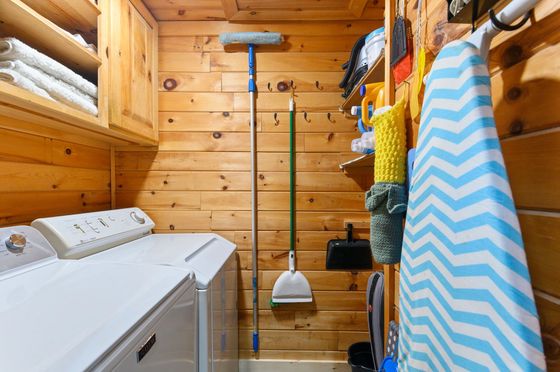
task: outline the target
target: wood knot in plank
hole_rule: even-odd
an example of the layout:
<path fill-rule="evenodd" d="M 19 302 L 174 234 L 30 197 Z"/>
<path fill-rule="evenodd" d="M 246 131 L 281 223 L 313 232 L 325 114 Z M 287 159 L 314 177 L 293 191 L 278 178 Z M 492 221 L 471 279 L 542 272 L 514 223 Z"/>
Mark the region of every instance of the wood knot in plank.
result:
<path fill-rule="evenodd" d="M 175 89 L 177 86 L 178 85 L 176 80 L 171 78 L 168 78 L 164 80 L 163 85 L 164 89 L 168 90 L 169 91 Z"/>
<path fill-rule="evenodd" d="M 524 54 L 522 46 L 517 44 L 512 44 L 514 45 L 509 46 L 504 52 L 502 56 L 502 63 L 503 67 L 509 67 L 514 65 L 520 62 L 523 58 L 523 54 Z"/>
<path fill-rule="evenodd" d="M 509 101 L 514 101 L 520 98 L 522 94 L 522 92 L 521 88 L 517 87 L 512 87 L 512 88 L 508 90 L 506 96 Z"/>
<path fill-rule="evenodd" d="M 510 124 L 509 130 L 510 134 L 514 135 L 518 135 L 522 133 L 523 132 L 524 124 L 521 120 L 517 119 Z"/>

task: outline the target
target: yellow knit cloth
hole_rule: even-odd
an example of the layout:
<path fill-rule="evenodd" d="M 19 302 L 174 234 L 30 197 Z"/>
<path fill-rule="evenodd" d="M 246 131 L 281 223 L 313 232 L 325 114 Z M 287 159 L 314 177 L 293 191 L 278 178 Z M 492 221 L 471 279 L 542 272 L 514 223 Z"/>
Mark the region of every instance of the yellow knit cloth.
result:
<path fill-rule="evenodd" d="M 369 124 L 374 127 L 376 144 L 375 147 L 375 164 L 374 173 L 375 183 L 382 182 L 404 184 L 406 175 L 406 155 L 407 151 L 406 142 L 405 111 L 405 100 L 402 99 L 389 110 L 379 115 L 373 116 Z"/>

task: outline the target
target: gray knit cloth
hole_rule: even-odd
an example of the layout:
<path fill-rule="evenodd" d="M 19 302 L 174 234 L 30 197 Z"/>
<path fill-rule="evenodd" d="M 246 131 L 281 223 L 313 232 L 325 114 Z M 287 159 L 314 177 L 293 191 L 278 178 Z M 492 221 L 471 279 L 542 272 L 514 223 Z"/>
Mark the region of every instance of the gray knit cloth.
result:
<path fill-rule="evenodd" d="M 366 207 L 371 213 L 370 240 L 372 254 L 376 262 L 383 264 L 395 264 L 400 262 L 403 237 L 403 218 L 407 208 L 407 198 L 405 186 L 400 184 L 384 183 L 377 183 L 372 186 L 370 190 L 366 193 Z"/>

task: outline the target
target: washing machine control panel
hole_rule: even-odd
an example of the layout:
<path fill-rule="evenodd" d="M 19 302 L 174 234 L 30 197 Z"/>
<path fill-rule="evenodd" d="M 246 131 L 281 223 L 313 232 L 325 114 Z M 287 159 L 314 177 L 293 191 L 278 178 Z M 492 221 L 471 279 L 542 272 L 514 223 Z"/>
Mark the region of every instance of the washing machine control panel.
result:
<path fill-rule="evenodd" d="M 16 227 L 0 228 L 0 276 L 6 272 L 34 264 L 43 260 L 56 258 L 56 252 L 41 234 L 33 228 L 28 226 L 14 226 Z"/>
<path fill-rule="evenodd" d="M 43 233 L 56 250 L 60 258 L 81 258 L 115 246 L 150 233 L 155 224 L 140 208 L 126 208 L 121 209 L 40 219 L 33 221 L 32 225 Z"/>

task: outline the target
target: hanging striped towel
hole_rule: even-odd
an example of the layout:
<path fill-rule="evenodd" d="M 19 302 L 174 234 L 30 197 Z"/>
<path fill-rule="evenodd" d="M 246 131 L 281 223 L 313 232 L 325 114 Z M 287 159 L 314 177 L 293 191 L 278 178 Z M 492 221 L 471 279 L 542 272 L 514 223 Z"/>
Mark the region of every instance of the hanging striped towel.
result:
<path fill-rule="evenodd" d="M 446 371 L 541 371 L 546 369 L 538 319 L 519 225 L 494 121 L 488 70 L 473 44 L 463 41 L 449 43 L 439 54 L 428 79 L 423 107 L 405 229 L 400 276 L 400 313 L 399 370 Z"/>

